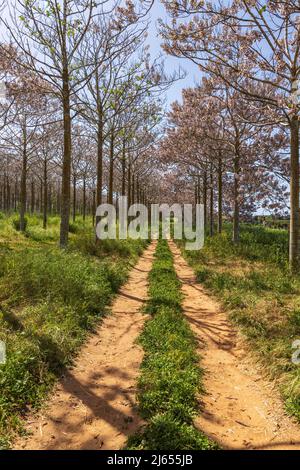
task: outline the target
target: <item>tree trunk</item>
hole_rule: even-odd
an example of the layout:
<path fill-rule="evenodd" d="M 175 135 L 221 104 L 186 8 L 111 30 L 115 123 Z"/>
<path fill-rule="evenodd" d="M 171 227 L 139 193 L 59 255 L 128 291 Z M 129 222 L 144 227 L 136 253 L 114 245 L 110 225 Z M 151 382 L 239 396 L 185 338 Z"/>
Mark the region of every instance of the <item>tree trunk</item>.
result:
<path fill-rule="evenodd" d="M 23 161 L 21 178 L 20 203 L 20 231 L 23 232 L 25 231 L 25 218 L 26 206 L 27 190 L 26 186 L 27 174 L 27 161 L 26 159 L 27 157 L 23 155 Z"/>
<path fill-rule="evenodd" d="M 47 169 L 47 161 L 45 158 L 44 162 L 43 181 L 43 187 L 44 191 L 43 198 L 43 228 L 46 229 L 47 227 L 47 222 L 48 202 L 48 183 L 47 178 L 48 174 Z"/>
<path fill-rule="evenodd" d="M 113 204 L 113 190 L 114 170 L 114 130 L 112 129 L 111 133 L 110 146 L 109 165 L 109 183 L 108 202 L 109 204 Z"/>
<path fill-rule="evenodd" d="M 6 179 L 6 175 L 5 173 L 3 180 L 3 209 L 5 213 L 7 209 L 7 194 Z"/>
<path fill-rule="evenodd" d="M 122 182 L 121 195 L 124 196 L 125 196 L 126 188 L 126 150 L 125 152 L 126 148 L 125 146 L 126 144 L 125 138 L 123 142 L 122 155 Z"/>
<path fill-rule="evenodd" d="M 134 204 L 135 204 L 135 176 L 133 172 L 132 177 L 132 183 L 131 198 L 131 203 Z"/>
<path fill-rule="evenodd" d="M 71 119 L 70 100 L 69 77 L 68 67 L 64 67 L 63 74 L 63 122 L 64 136 L 63 159 L 62 180 L 61 203 L 61 214 L 60 237 L 60 248 L 66 248 L 68 243 L 69 231 L 70 201 L 71 166 Z"/>
<path fill-rule="evenodd" d="M 0 209 L 1 211 L 4 210 L 3 201 L 3 191 L 4 187 L 1 183 L 0 188 Z"/>
<path fill-rule="evenodd" d="M 128 184 L 127 182 L 128 186 L 128 206 L 129 208 L 132 203 L 131 194 L 131 188 L 132 190 L 131 183 L 132 185 L 131 178 L 131 164 L 129 161 L 128 170 Z"/>
<path fill-rule="evenodd" d="M 17 211 L 18 201 L 18 180 L 16 177 L 15 182 L 15 195 L 14 206 L 14 210 Z"/>
<path fill-rule="evenodd" d="M 223 207 L 223 189 L 222 170 L 222 162 L 221 158 L 219 158 L 218 167 L 218 233 L 222 233 L 222 225 Z"/>
<path fill-rule="evenodd" d="M 95 226 L 95 222 L 96 206 L 96 192 L 97 191 L 93 190 L 93 194 L 92 207 L 92 213 L 93 227 Z"/>
<path fill-rule="evenodd" d="M 211 168 L 210 175 L 210 236 L 213 236 L 214 234 L 214 196 L 213 177 L 213 172 Z"/>
<path fill-rule="evenodd" d="M 299 249 L 300 245 L 299 234 L 299 216 L 300 218 L 299 209 L 299 127 L 298 116 L 295 115 L 291 120 L 290 124 L 291 142 L 291 153 L 290 198 L 290 230 L 289 253 L 290 268 L 294 271 L 299 267 Z"/>
<path fill-rule="evenodd" d="M 204 214 L 204 227 L 206 230 L 207 224 L 207 173 L 208 172 L 204 171 L 203 176 L 203 196 Z"/>
<path fill-rule="evenodd" d="M 96 191 L 96 200 L 95 202 L 98 206 L 102 204 L 102 196 L 103 174 L 103 147 L 104 143 L 103 128 L 103 113 L 101 97 L 100 88 L 99 69 L 98 71 L 98 67 L 95 71 L 96 87 L 96 101 L 98 122 L 97 125 L 97 168 Z"/>
<path fill-rule="evenodd" d="M 52 215 L 52 187 L 51 183 L 49 183 L 48 188 L 48 205 L 47 209 L 49 214 Z"/>
<path fill-rule="evenodd" d="M 139 180 L 137 176 L 136 181 L 136 201 L 139 205 L 140 201 L 140 189 Z"/>
<path fill-rule="evenodd" d="M 26 125 L 25 123 L 23 130 L 23 144 L 22 167 L 21 179 L 20 202 L 20 230 L 21 232 L 25 232 L 25 215 L 26 209 L 27 187 L 27 134 Z"/>
<path fill-rule="evenodd" d="M 84 175 L 83 180 L 83 209 L 82 213 L 83 217 L 83 221 L 85 222 L 86 216 L 86 178 Z"/>
<path fill-rule="evenodd" d="M 73 180 L 73 210 L 72 219 L 74 223 L 76 219 L 76 178 L 74 175 Z"/>
<path fill-rule="evenodd" d="M 34 180 L 32 180 L 31 185 L 31 213 L 33 214 L 35 210 L 35 185 Z"/>
<path fill-rule="evenodd" d="M 61 210 L 61 192 L 60 183 L 58 183 L 57 188 L 56 206 L 56 208 L 57 214 L 59 214 Z"/>
<path fill-rule="evenodd" d="M 9 214 L 10 213 L 11 207 L 11 190 L 8 177 L 7 178 L 7 196 L 8 204 L 7 208 Z"/>
<path fill-rule="evenodd" d="M 43 212 L 43 182 L 42 179 L 40 184 L 39 191 L 39 213 L 42 214 Z"/>
<path fill-rule="evenodd" d="M 238 243 L 240 238 L 240 217 L 239 196 L 240 196 L 239 192 L 240 164 L 240 159 L 239 154 L 236 154 L 235 158 L 234 159 L 234 202 L 233 225 L 233 235 L 232 239 L 234 243 Z"/>
<path fill-rule="evenodd" d="M 96 200 L 97 206 L 101 205 L 102 203 L 102 196 L 103 174 L 103 129 L 102 114 L 100 114 L 99 117 L 97 135 L 97 183 L 96 196 L 97 194 Z"/>

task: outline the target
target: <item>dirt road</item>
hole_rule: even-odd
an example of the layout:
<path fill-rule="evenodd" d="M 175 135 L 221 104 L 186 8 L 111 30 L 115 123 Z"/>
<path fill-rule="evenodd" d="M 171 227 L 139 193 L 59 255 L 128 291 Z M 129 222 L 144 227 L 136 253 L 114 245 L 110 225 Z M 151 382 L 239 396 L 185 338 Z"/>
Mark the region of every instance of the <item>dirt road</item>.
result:
<path fill-rule="evenodd" d="M 178 276 L 183 284 L 182 288 L 184 295 L 183 310 L 196 336 L 199 346 L 199 352 L 202 358 L 201 365 L 205 372 L 204 383 L 206 394 L 202 397 L 200 406 L 201 412 L 195 422 L 196 426 L 226 449 L 300 449 L 300 426 L 285 414 L 283 404 L 273 384 L 263 378 L 259 372 L 257 365 L 247 355 L 236 332 L 217 302 L 211 298 L 197 282 L 193 271 L 182 257 L 179 250 L 174 243 L 170 241 L 170 246 L 174 255 L 175 267 Z"/>
<path fill-rule="evenodd" d="M 147 277 L 152 265 L 155 243 L 152 242 L 131 272 L 128 281 L 120 291 L 112 307 L 111 312 L 104 320 L 95 335 L 91 336 L 82 350 L 73 368 L 69 370 L 58 384 L 48 403 L 38 415 L 30 417 L 26 428 L 33 434 L 27 438 L 19 438 L 15 444 L 14 449 L 37 449 L 41 450 L 52 449 L 120 449 L 125 443 L 128 436 L 136 431 L 141 423 L 136 410 L 135 399 L 137 378 L 143 355 L 141 348 L 135 342 L 142 329 L 146 317 L 140 310 L 147 297 Z"/>

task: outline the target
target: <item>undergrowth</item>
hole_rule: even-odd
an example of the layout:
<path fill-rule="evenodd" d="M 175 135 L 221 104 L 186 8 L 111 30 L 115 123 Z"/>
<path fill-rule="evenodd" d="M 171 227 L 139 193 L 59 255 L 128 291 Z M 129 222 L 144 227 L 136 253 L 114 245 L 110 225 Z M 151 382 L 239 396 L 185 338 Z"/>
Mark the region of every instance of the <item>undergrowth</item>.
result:
<path fill-rule="evenodd" d="M 0 366 L 0 448 L 8 447 L 14 433 L 22 431 L 22 418 L 30 409 L 39 407 L 56 379 L 65 367 L 72 363 L 74 356 L 88 334 L 105 313 L 107 307 L 120 286 L 126 279 L 128 270 L 145 247 L 146 242 L 137 240 L 95 242 L 90 220 L 86 225 L 78 221 L 77 228 L 72 235 L 69 249 L 61 251 L 58 247 L 59 227 L 56 218 L 50 219 L 49 227 L 45 230 L 41 226 L 42 221 L 37 217 L 28 217 L 28 226 L 25 234 L 20 234 L 14 227 L 10 219 L 1 219 L 0 230 L 0 339 L 6 343 L 7 355 L 7 363 Z"/>

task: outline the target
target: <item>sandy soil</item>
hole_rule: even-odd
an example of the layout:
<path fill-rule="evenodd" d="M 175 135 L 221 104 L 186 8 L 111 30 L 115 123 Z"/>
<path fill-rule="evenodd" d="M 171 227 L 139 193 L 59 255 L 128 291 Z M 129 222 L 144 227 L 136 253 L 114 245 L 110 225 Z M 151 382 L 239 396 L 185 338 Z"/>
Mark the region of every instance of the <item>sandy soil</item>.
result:
<path fill-rule="evenodd" d="M 183 284 L 184 301 L 183 306 L 184 312 L 194 332 L 199 345 L 199 351 L 201 355 L 201 367 L 205 370 L 204 383 L 206 394 L 202 396 L 200 406 L 201 412 L 195 422 L 196 426 L 226 449 L 277 449 L 300 450 L 300 427 L 290 418 L 285 414 L 283 405 L 275 386 L 262 376 L 257 365 L 247 354 L 237 333 L 216 301 L 206 294 L 202 286 L 197 283 L 193 271 L 188 265 L 173 242 L 169 243 L 174 255 L 175 267 L 178 276 Z"/>
<path fill-rule="evenodd" d="M 52 449 L 121 449 L 129 435 L 135 432 L 142 423 L 136 411 L 135 400 L 137 378 L 143 355 L 141 348 L 135 342 L 142 329 L 146 316 L 139 311 L 147 297 L 147 277 L 152 265 L 155 243 L 151 243 L 131 272 L 128 281 L 121 290 L 112 307 L 112 312 L 104 320 L 95 335 L 91 336 L 83 348 L 73 368 L 68 371 L 58 384 L 48 403 L 41 412 L 29 418 L 26 427 L 32 434 L 27 439 L 21 438 L 15 443 L 14 449 L 37 449 L 41 450 Z"/>

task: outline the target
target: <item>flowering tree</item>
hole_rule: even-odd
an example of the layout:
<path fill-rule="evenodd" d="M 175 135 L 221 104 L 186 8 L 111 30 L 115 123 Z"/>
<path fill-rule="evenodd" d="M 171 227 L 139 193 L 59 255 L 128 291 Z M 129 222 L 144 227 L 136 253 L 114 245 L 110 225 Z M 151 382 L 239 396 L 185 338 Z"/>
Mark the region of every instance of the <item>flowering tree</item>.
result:
<path fill-rule="evenodd" d="M 229 87 L 221 81 L 213 78 L 203 80 L 202 85 L 194 89 L 185 90 L 183 94 L 183 105 L 175 103 L 169 116 L 169 127 L 166 137 L 162 142 L 160 150 L 162 160 L 172 166 L 176 164 L 197 180 L 200 176 L 203 182 L 202 198 L 205 208 L 205 219 L 209 191 L 210 233 L 213 233 L 214 187 L 218 189 L 218 220 L 219 232 L 222 227 L 222 213 L 223 205 L 231 208 L 233 216 L 233 241 L 238 243 L 240 213 L 250 208 L 254 210 L 256 202 L 267 204 L 267 194 L 273 194 L 272 205 L 275 201 L 279 206 L 283 201 L 282 194 L 285 190 L 286 160 L 281 149 L 286 147 L 286 134 L 279 128 L 275 131 L 267 122 L 270 116 L 266 113 L 262 104 L 258 106 L 245 101 L 244 95 Z"/>
<path fill-rule="evenodd" d="M 183 57 L 187 57 L 199 65 L 201 69 L 220 78 L 230 87 L 244 94 L 248 99 L 263 103 L 268 110 L 276 109 L 282 121 L 288 126 L 290 134 L 290 263 L 293 269 L 299 264 L 300 243 L 299 234 L 299 116 L 298 86 L 300 75 L 299 59 L 300 55 L 300 36 L 299 1 L 271 0 L 267 2 L 260 0 L 234 0 L 217 2 L 180 0 L 175 2 L 166 0 L 164 2 L 173 19 L 171 25 L 162 25 L 162 33 L 165 40 L 165 47 L 168 52 Z"/>

